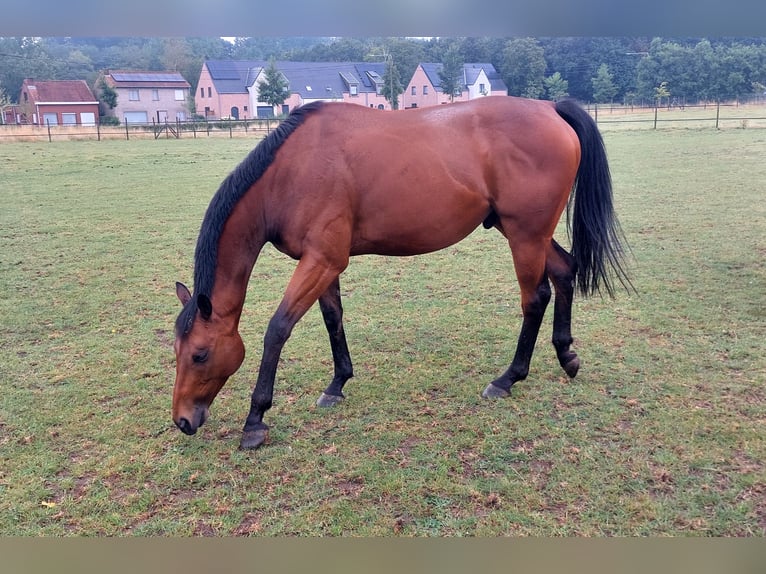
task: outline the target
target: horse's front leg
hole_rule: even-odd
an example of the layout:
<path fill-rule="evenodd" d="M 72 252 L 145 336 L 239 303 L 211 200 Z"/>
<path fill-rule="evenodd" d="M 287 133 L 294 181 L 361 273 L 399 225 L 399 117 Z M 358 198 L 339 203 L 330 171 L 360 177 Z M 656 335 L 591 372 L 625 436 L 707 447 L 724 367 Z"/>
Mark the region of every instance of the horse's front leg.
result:
<path fill-rule="evenodd" d="M 320 396 L 316 403 L 319 407 L 331 407 L 342 401 L 344 397 L 342 390 L 345 384 L 353 375 L 353 367 L 342 322 L 343 312 L 341 301 L 339 278 L 336 279 L 319 299 L 319 304 L 328 333 L 331 346 L 334 364 L 334 376 L 330 384 Z"/>
<path fill-rule="evenodd" d="M 251 404 L 249 413 L 245 423 L 239 448 L 246 449 L 253 449 L 257 448 L 266 442 L 269 436 L 269 428 L 263 421 L 264 413 L 272 407 L 274 385 L 277 366 L 283 347 L 298 319 L 292 320 L 284 310 L 284 301 L 269 323 L 264 339 L 264 348 L 257 381 L 251 397 Z"/>
<path fill-rule="evenodd" d="M 243 429 L 240 448 L 247 449 L 257 448 L 268 440 L 269 428 L 263 421 L 264 414 L 272 405 L 276 371 L 281 352 L 295 325 L 306 312 L 338 277 L 346 265 L 333 265 L 324 257 L 305 255 L 300 261 L 289 283 L 284 296 L 276 312 L 270 321 L 264 339 L 264 350 L 256 384 L 252 394 L 250 410 Z"/>

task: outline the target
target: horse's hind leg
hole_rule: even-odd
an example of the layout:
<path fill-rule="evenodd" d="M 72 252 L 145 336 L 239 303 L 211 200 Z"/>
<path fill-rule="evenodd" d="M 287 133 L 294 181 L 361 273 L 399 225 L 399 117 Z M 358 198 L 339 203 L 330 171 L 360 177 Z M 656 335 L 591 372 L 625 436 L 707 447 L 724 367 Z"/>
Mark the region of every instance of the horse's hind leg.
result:
<path fill-rule="evenodd" d="M 516 382 L 527 377 L 534 348 L 546 308 L 551 296 L 551 290 L 545 271 L 545 246 L 536 240 L 523 243 L 512 242 L 512 250 L 515 268 L 521 291 L 522 301 L 523 321 L 513 361 L 505 373 L 490 383 L 481 394 L 485 398 L 499 398 L 508 396 L 511 388 Z"/>
<path fill-rule="evenodd" d="M 579 369 L 580 363 L 579 358 L 570 348 L 573 341 L 571 333 L 571 320 L 576 268 L 573 257 L 552 239 L 546 254 L 546 272 L 554 286 L 555 292 L 553 328 L 552 342 L 555 348 L 559 362 L 568 376 L 575 377 Z"/>
<path fill-rule="evenodd" d="M 316 404 L 321 407 L 331 407 L 343 400 L 344 396 L 342 392 L 343 386 L 353 375 L 353 369 L 342 321 L 343 311 L 341 301 L 339 278 L 336 278 L 319 300 L 320 307 L 330 340 L 334 364 L 334 376 L 331 382 L 319 398 Z"/>

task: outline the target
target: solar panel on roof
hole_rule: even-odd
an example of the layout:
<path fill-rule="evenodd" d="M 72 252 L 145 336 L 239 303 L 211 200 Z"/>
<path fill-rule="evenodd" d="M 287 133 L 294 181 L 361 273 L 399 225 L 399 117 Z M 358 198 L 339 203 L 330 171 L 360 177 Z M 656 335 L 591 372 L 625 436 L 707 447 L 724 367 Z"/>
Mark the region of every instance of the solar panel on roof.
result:
<path fill-rule="evenodd" d="M 172 74 L 162 73 L 113 73 L 112 76 L 114 80 L 128 82 L 132 81 L 137 82 L 166 82 L 183 81 L 180 75 L 176 73 Z"/>
<path fill-rule="evenodd" d="M 237 62 L 221 61 L 210 62 L 208 62 L 208 68 L 212 77 L 218 80 L 240 80 L 240 71 Z"/>

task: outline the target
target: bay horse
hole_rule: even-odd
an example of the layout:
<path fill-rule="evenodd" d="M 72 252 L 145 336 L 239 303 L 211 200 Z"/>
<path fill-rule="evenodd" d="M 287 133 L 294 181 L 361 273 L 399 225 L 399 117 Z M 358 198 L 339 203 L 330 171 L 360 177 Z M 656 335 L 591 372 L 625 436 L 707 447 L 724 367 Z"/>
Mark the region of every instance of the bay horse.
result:
<path fill-rule="evenodd" d="M 343 388 L 354 373 L 344 331 L 339 277 L 354 255 L 409 256 L 437 251 L 464 239 L 480 225 L 498 230 L 508 241 L 520 290 L 523 319 L 515 353 L 509 368 L 482 391 L 485 398 L 507 397 L 513 385 L 527 377 L 532 354 L 553 284 L 555 291 L 552 342 L 562 369 L 573 378 L 581 365 L 571 347 L 571 311 L 575 287 L 582 294 L 613 293 L 616 278 L 627 287 L 630 281 L 623 268 L 623 237 L 613 209 L 611 181 L 603 139 L 590 115 L 575 101 L 548 102 L 503 96 L 419 109 L 380 111 L 349 103 L 310 103 L 297 108 L 225 178 L 204 215 L 194 255 L 194 295 L 180 282 L 175 291 L 183 306 L 175 325 L 176 374 L 171 417 L 182 432 L 192 436 L 208 417 L 210 405 L 228 378 L 238 370 L 246 353 L 238 328 L 250 275 L 265 242 L 299 262 L 265 333 L 262 359 L 239 447 L 254 449 L 267 442 L 269 429 L 262 419 L 272 404 L 275 375 L 281 351 L 297 322 L 317 300 L 329 335 L 335 376 L 316 402 L 321 407 L 334 406 L 344 398 Z M 552 238 L 565 207 L 571 238 L 571 254 Z"/>

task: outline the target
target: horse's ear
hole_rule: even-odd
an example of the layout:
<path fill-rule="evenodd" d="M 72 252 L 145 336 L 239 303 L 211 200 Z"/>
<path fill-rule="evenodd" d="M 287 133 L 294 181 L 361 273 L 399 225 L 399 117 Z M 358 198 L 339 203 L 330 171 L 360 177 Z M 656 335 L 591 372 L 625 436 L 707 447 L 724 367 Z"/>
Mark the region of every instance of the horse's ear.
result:
<path fill-rule="evenodd" d="M 203 320 L 207 321 L 211 318 L 212 314 L 212 303 L 208 297 L 204 294 L 200 294 L 197 299 L 197 303 L 200 314 Z"/>
<path fill-rule="evenodd" d="M 192 296 L 188 288 L 182 283 L 176 281 L 176 292 L 177 296 L 181 303 L 184 306 L 191 300 Z"/>

